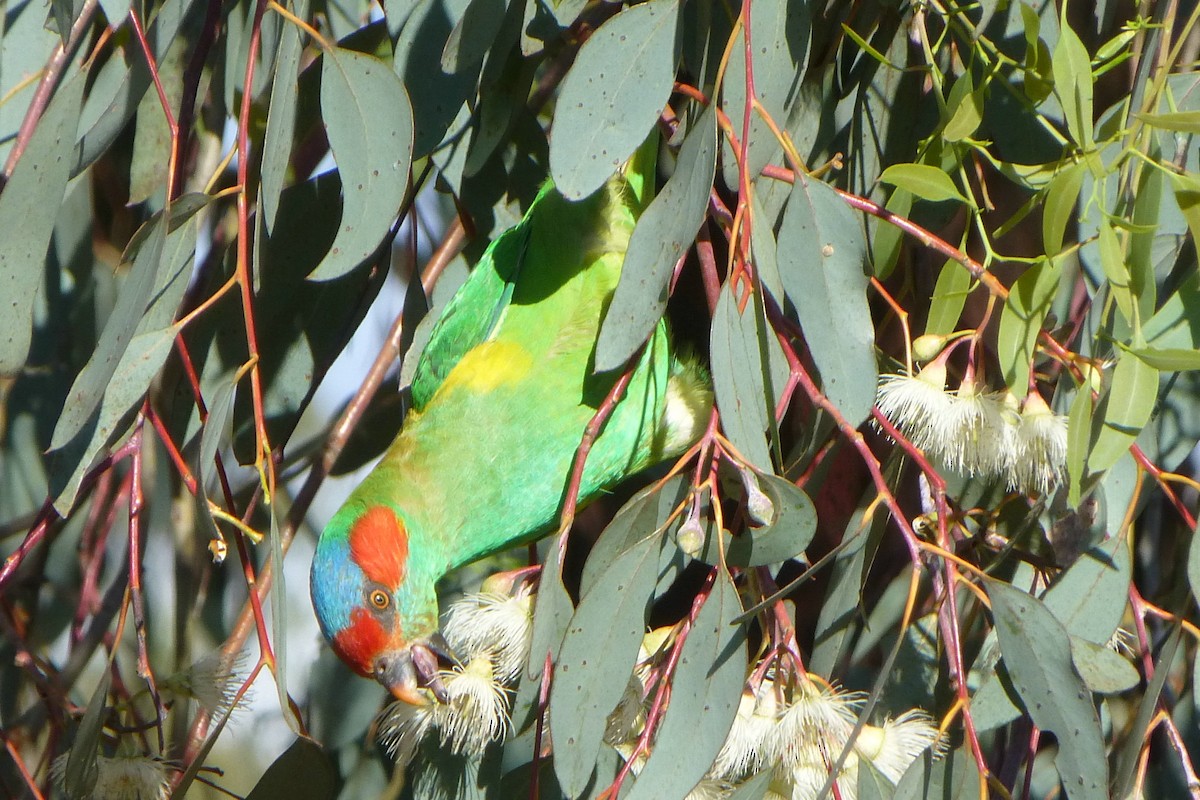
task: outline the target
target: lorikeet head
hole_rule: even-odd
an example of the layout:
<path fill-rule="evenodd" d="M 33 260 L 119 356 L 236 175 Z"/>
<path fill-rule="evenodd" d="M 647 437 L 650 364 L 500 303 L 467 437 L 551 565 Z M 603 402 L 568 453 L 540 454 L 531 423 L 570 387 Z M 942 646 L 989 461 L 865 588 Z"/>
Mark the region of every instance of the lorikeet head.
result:
<path fill-rule="evenodd" d="M 333 517 L 319 539 L 310 574 L 311 595 L 322 632 L 340 658 L 360 675 L 375 678 L 397 698 L 415 704 L 429 703 L 428 689 L 438 696 L 444 692 L 438 673 L 438 656 L 450 657 L 437 629 L 437 606 L 434 580 L 429 578 L 409 550 L 409 531 L 399 511 L 387 505 L 350 501 Z"/>

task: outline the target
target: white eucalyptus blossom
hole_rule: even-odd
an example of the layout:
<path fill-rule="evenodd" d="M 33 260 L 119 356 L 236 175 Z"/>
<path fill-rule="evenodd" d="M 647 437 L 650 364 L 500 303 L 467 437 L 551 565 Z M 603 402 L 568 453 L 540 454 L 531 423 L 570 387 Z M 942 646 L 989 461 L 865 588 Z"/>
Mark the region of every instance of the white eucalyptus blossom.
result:
<path fill-rule="evenodd" d="M 869 760 L 875 768 L 893 783 L 897 783 L 911 764 L 926 750 L 932 747 L 937 755 L 941 754 L 941 741 L 939 732 L 931 717 L 922 710 L 912 709 L 893 719 L 888 719 L 880 726 L 865 725 L 854 741 L 855 752 L 862 758 Z"/>
<path fill-rule="evenodd" d="M 945 427 L 953 400 L 946 390 L 946 368 L 944 362 L 935 361 L 929 364 L 915 376 L 904 374 L 885 375 L 881 377 L 877 397 L 877 404 L 881 413 L 906 436 L 913 445 L 922 450 L 930 450 L 940 447 L 947 433 Z"/>
<path fill-rule="evenodd" d="M 1027 397 L 1015 429 L 1014 445 L 1009 473 L 1009 486 L 1028 492 L 1036 492 L 1046 495 L 1062 482 L 1065 471 L 1068 429 L 1066 416 L 1055 414 L 1037 392 L 1031 392 Z"/>
<path fill-rule="evenodd" d="M 162 760 L 134 751 L 126 752 L 122 749 L 115 757 L 97 756 L 97 780 L 90 796 L 107 800 L 166 800 L 170 791 L 169 768 Z M 56 758 L 51 764 L 51 776 L 55 783 L 65 792 L 64 783 L 69 752 Z"/>
<path fill-rule="evenodd" d="M 984 391 L 972 381 L 964 380 L 956 392 L 947 417 L 943 424 L 944 436 L 936 451 L 950 468 L 970 476 L 979 475 L 988 476 L 998 474 L 1008 460 L 1005 444 L 1011 440 L 1007 430 L 1004 406 L 1000 395 Z"/>
<path fill-rule="evenodd" d="M 757 692 L 747 692 L 743 694 L 733 725 L 714 763 L 712 774 L 725 779 L 736 780 L 762 770 L 778 760 L 780 739 L 774 734 L 779 724 L 780 709 L 778 698 L 778 689 L 773 680 L 767 679 L 761 683 Z"/>
<path fill-rule="evenodd" d="M 434 702 L 424 706 L 417 706 L 401 701 L 392 704 L 380 715 L 378 738 L 398 763 L 407 763 L 423 739 L 436 732 L 442 745 L 455 753 L 476 757 L 482 755 L 488 744 L 503 739 L 510 727 L 508 695 L 503 684 L 498 681 L 490 655 L 483 654 L 470 659 L 466 664 L 440 673 L 447 695 L 446 702 Z"/>
<path fill-rule="evenodd" d="M 515 683 L 528 658 L 532 634 L 533 594 L 529 584 L 523 582 L 515 593 L 483 592 L 466 596 L 452 604 L 447 611 L 443 632 L 452 649 L 461 657 L 468 660 L 487 654 L 492 658 L 498 679 L 507 684 Z"/>
<path fill-rule="evenodd" d="M 834 687 L 822 687 L 810 680 L 799 683 L 792 705 L 782 713 L 776 732 L 779 753 L 786 768 L 791 768 L 825 758 L 831 753 L 835 759 L 856 724 L 858 711 L 866 697 L 860 692 L 840 692 Z"/>
<path fill-rule="evenodd" d="M 441 673 L 447 694 L 447 702 L 438 706 L 442 711 L 435 720 L 443 745 L 450 747 L 454 752 L 481 755 L 488 744 L 503 738 L 510 725 L 507 691 L 497 680 L 491 659 L 480 656 L 472 659 L 464 665 Z"/>
<path fill-rule="evenodd" d="M 406 765 L 411 761 L 416 749 L 433 727 L 440 703 L 420 706 L 403 701 L 396 701 L 387 706 L 379 715 L 377 721 L 377 738 L 396 762 L 401 766 Z"/>
<path fill-rule="evenodd" d="M 194 698 L 201 707 L 214 716 L 222 716 L 233 706 L 241 680 L 239 673 L 243 670 L 246 658 L 244 653 L 230 657 L 215 649 L 184 670 L 169 676 L 162 684 L 162 688 L 180 697 Z"/>

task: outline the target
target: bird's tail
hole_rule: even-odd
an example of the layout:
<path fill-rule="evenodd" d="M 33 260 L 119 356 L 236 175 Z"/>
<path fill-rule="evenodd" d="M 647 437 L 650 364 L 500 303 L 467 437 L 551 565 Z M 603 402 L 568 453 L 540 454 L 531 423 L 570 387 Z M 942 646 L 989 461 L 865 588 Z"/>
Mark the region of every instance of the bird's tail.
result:
<path fill-rule="evenodd" d="M 713 406 L 713 392 L 709 372 L 695 355 L 687 352 L 675 354 L 671 362 L 667 385 L 665 406 L 656 436 L 656 448 L 660 457 L 664 458 L 679 454 L 699 439 L 707 427 Z"/>

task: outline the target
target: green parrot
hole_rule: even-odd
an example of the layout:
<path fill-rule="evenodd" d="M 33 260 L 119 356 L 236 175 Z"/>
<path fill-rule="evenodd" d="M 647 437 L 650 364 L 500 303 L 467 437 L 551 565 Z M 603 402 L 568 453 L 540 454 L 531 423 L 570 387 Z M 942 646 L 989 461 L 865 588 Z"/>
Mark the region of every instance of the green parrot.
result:
<path fill-rule="evenodd" d="M 594 373 L 594 352 L 601 322 L 615 289 L 635 222 L 650 201 L 657 144 L 656 134 L 600 189 L 580 202 L 567 201 L 548 181 L 520 222 L 493 241 L 472 273 L 442 312 L 420 357 L 412 384 L 413 406 L 395 442 L 322 531 L 311 567 L 311 595 L 322 632 L 338 655 L 361 676 L 377 678 L 397 699 L 423 705 L 442 690 L 437 677 L 439 655 L 446 656 L 438 628 L 437 582 L 451 570 L 547 534 L 556 527 L 577 449 L 587 426 L 621 372 Z M 590 450 L 579 491 L 581 505 L 635 472 L 686 449 L 702 434 L 713 401 L 706 374 L 696 363 L 673 352 L 665 324 L 660 322 L 647 342 L 626 389 Z"/>

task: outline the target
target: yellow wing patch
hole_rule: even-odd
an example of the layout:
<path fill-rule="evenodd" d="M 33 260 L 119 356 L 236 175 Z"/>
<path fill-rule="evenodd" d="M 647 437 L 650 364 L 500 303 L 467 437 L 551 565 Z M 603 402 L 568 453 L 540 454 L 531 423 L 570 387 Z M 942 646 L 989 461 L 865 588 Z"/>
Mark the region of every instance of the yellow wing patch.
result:
<path fill-rule="evenodd" d="M 491 392 L 502 386 L 520 381 L 527 375 L 533 364 L 533 359 L 526 349 L 519 344 L 503 341 L 489 341 L 476 346 L 465 354 L 445 379 L 440 391 L 450 391 L 461 389 L 477 393 Z"/>

